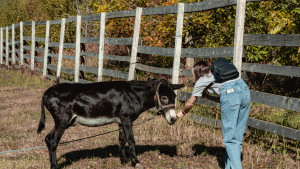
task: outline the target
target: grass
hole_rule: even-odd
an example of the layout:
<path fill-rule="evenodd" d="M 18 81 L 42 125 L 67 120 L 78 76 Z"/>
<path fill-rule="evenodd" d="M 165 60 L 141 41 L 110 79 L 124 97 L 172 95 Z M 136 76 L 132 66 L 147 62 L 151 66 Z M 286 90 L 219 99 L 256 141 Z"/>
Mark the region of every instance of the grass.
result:
<path fill-rule="evenodd" d="M 16 71 L 6 70 L 2 68 L 0 70 L 1 75 L 0 82 L 0 86 L 2 90 L 4 90 L 3 87 L 18 87 L 30 89 L 43 88 L 44 88 L 51 85 L 53 82 L 47 80 L 43 80 L 41 75 L 39 76 L 23 76 L 25 75 L 19 72 L 21 71 Z M 9 89 L 4 89 L 7 90 L 14 90 L 11 88 L 7 88 Z"/>
<path fill-rule="evenodd" d="M 168 125 L 163 117 L 159 116 L 153 120 L 143 124 L 134 127 L 137 154 L 140 161 L 148 168 L 211 168 L 215 169 L 224 167 L 224 156 L 225 150 L 222 140 L 222 134 L 221 130 L 210 126 L 206 126 L 195 123 L 191 121 L 187 117 L 179 120 L 172 126 Z M 53 120 L 50 114 L 46 111 L 46 129 L 40 134 L 35 134 L 40 116 L 40 99 L 44 91 L 54 83 L 46 80 L 42 81 L 40 75 L 29 76 L 20 74 L 16 71 L 0 69 L 0 142 L 0 151 L 5 151 L 40 146 L 45 145 L 44 138 L 53 126 Z M 251 134 L 246 136 L 244 141 L 242 150 L 243 154 L 243 165 L 245 169 L 272 168 L 284 168 L 295 169 L 300 168 L 300 146 L 299 142 L 288 139 L 259 130 L 251 129 Z M 121 166 L 118 154 L 118 133 L 114 132 L 109 134 L 67 144 L 59 145 L 57 153 L 59 168 L 131 168 L 130 162 Z M 13 168 L 49 168 L 49 162 L 47 148 L 33 150 L 14 153 L 0 154 L 0 169 Z M 254 117 L 286 124 L 297 126 L 297 118 L 299 114 L 257 104 L 252 104 L 251 115 Z M 92 128 L 80 126 L 70 127 L 63 136 L 61 142 L 87 137 L 113 130 L 117 128 L 116 124 Z M 200 106 L 193 108 L 192 113 L 208 116 L 218 119 L 220 118 L 218 109 L 207 106 L 198 105 Z M 136 122 L 144 120 L 152 116 L 153 112 L 147 111 L 138 118 Z"/>

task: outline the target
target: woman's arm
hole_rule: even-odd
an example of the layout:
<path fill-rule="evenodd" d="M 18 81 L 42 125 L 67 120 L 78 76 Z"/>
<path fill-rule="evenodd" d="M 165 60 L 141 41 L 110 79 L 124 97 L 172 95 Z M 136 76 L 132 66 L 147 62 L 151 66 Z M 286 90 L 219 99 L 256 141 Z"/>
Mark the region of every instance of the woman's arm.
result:
<path fill-rule="evenodd" d="M 180 118 L 182 117 L 187 113 L 188 113 L 190 109 L 194 106 L 197 99 L 197 97 L 195 96 L 191 96 L 187 102 L 186 103 L 182 111 L 181 111 L 176 115 Z"/>

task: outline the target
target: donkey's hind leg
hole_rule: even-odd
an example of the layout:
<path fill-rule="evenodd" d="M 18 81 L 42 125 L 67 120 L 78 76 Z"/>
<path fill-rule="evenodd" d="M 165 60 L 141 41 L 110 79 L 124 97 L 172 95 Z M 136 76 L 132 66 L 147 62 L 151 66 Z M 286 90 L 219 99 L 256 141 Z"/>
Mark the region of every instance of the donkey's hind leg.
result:
<path fill-rule="evenodd" d="M 57 167 L 56 150 L 59 142 L 65 130 L 65 128 L 63 128 L 57 125 L 54 126 L 54 127 L 45 138 L 45 141 L 47 145 L 49 153 L 51 168 L 52 169 L 58 168 Z"/>
<path fill-rule="evenodd" d="M 123 129 L 121 125 L 119 123 L 119 145 L 120 143 L 119 151 L 120 159 L 122 164 L 124 164 L 128 162 L 129 160 L 130 159 L 126 158 L 125 148 L 126 142 L 126 136 Z"/>

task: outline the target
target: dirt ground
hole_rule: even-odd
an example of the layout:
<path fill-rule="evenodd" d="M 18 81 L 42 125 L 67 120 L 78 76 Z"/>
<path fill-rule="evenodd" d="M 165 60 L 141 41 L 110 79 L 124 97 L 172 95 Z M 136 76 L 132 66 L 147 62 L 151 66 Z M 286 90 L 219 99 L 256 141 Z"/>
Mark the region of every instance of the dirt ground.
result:
<path fill-rule="evenodd" d="M 167 168 L 171 169 L 188 168 L 218 169 L 224 167 L 224 160 L 225 150 L 222 140 L 221 130 L 215 128 L 194 123 L 187 118 L 178 120 L 174 125 L 168 125 L 164 118 L 160 116 L 150 121 L 134 127 L 138 159 L 143 163 L 146 168 Z M 24 149 L 34 147 L 45 146 L 44 138 L 53 126 L 53 120 L 50 114 L 46 112 L 46 129 L 40 134 L 36 133 L 39 120 L 41 114 L 40 109 L 40 103 L 42 94 L 48 88 L 44 87 L 37 87 L 33 88 L 21 86 L 6 86 L 0 88 L 0 152 L 14 150 Z M 118 132 L 113 132 L 108 134 L 60 145 L 58 146 L 57 155 L 59 168 L 95 168 L 99 169 L 106 168 L 132 168 L 130 162 L 121 166 L 118 153 Z M 243 145 L 243 165 L 245 169 L 268 168 L 286 168 L 295 169 L 300 168 L 300 161 L 289 155 L 278 152 L 274 152 L 264 148 L 263 143 L 254 143 L 249 139 Z M 49 161 L 47 148 L 43 147 L 38 149 L 14 152 L 10 153 L 0 153 L 0 168 L 49 168 Z M 99 127 L 90 127 L 77 126 L 69 128 L 63 136 L 61 142 L 69 141 L 96 135 L 113 130 L 118 128 L 116 124 Z M 144 112 L 135 122 L 139 122 L 151 117 L 152 112 Z M 1 70 L 0 78 L 6 72 Z"/>

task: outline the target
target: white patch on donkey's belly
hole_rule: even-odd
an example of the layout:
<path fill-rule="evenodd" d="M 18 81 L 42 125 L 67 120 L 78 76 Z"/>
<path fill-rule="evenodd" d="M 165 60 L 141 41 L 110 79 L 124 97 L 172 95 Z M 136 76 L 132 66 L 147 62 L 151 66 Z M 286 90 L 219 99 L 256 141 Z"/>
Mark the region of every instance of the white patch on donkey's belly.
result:
<path fill-rule="evenodd" d="M 120 119 L 116 117 L 114 118 L 101 117 L 95 118 L 87 118 L 79 116 L 74 115 L 73 119 L 74 118 L 76 118 L 75 123 L 76 125 L 77 123 L 85 126 L 95 127 L 100 126 L 102 126 L 107 124 L 116 123 L 121 123 Z"/>

